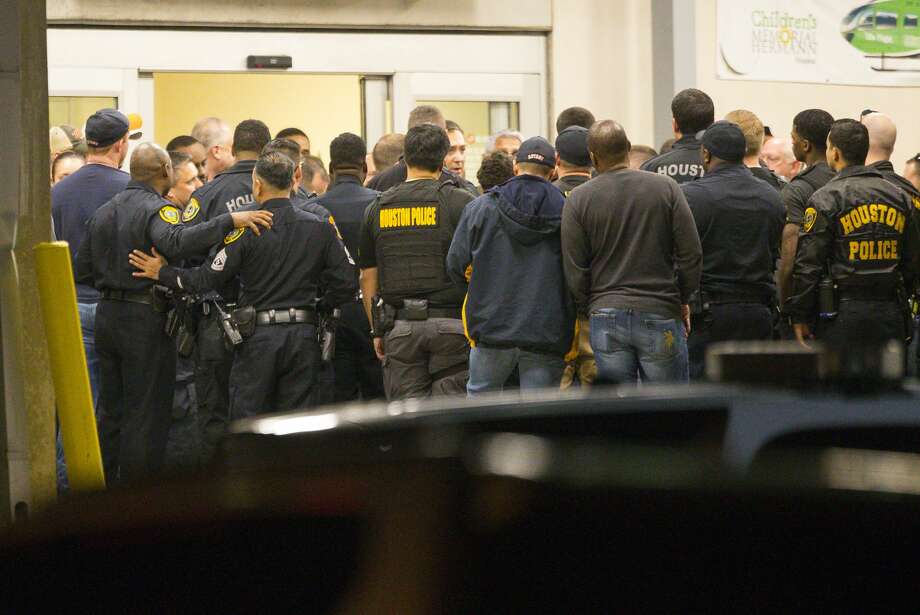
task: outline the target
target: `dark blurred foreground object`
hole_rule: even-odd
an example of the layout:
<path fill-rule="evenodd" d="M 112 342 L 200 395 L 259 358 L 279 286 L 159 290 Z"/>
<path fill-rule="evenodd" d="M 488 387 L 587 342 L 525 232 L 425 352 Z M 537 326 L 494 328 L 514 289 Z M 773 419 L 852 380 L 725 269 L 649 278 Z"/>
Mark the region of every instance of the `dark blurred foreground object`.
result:
<path fill-rule="evenodd" d="M 920 563 L 920 455 L 835 449 L 794 452 L 763 459 L 743 483 L 724 476 L 716 458 L 692 448 L 639 447 L 593 438 L 551 438 L 510 432 L 451 438 L 446 431 L 419 438 L 417 449 L 405 448 L 373 431 L 355 430 L 351 440 L 391 448 L 386 462 L 355 453 L 352 462 L 329 462 L 331 448 L 302 437 L 266 436 L 239 437 L 232 447 L 237 468 L 226 475 L 75 499 L 15 530 L 0 548 L 0 602 L 3 612 L 153 612 L 465 613 L 660 611 L 895 611 L 913 593 Z"/>

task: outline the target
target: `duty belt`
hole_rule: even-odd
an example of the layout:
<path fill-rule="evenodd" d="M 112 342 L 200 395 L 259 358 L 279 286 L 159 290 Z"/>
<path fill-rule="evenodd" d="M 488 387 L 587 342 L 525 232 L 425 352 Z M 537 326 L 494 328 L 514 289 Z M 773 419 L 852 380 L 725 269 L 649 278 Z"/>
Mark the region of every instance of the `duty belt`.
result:
<path fill-rule="evenodd" d="M 265 311 L 260 311 L 256 313 L 256 321 L 258 325 L 291 324 L 300 323 L 311 324 L 315 325 L 317 321 L 315 311 L 311 309 L 288 308 L 290 309 L 273 309 Z"/>
<path fill-rule="evenodd" d="M 396 320 L 424 320 L 432 318 L 438 318 L 461 319 L 462 317 L 460 308 L 435 308 L 429 307 L 427 310 L 427 318 L 418 318 L 413 313 L 408 310 L 400 308 L 396 310 Z"/>
<path fill-rule="evenodd" d="M 851 286 L 849 287 L 838 287 L 839 297 L 841 301 L 849 300 L 868 301 L 876 301 L 881 302 L 897 300 L 897 290 L 882 288 L 884 289 L 868 287 Z"/>
<path fill-rule="evenodd" d="M 151 290 L 143 291 L 105 289 L 102 294 L 103 299 L 143 304 L 149 305 L 153 305 L 153 298 Z"/>

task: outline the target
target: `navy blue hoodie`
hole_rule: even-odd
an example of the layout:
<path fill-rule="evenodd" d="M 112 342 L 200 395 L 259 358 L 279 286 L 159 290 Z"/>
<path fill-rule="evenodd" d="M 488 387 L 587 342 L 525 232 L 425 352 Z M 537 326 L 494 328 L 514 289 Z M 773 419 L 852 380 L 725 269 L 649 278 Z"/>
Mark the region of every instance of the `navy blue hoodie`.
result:
<path fill-rule="evenodd" d="M 516 348 L 564 356 L 570 349 L 574 332 L 575 308 L 564 279 L 560 234 L 562 209 L 565 201 L 560 190 L 542 178 L 530 175 L 519 175 L 496 187 L 467 205 L 454 236 L 447 258 L 448 273 L 456 283 L 466 285 L 467 266 L 473 266 L 463 313 L 467 335 L 473 343 L 489 347 Z"/>

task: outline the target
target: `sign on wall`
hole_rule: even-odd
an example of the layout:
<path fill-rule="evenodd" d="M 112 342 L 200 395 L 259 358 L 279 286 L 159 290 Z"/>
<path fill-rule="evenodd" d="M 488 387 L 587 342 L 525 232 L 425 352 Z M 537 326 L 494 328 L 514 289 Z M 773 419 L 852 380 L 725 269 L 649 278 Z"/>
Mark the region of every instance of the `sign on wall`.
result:
<path fill-rule="evenodd" d="M 717 0 L 718 77 L 728 79 L 794 81 L 853 85 L 920 86 L 920 0 Z"/>

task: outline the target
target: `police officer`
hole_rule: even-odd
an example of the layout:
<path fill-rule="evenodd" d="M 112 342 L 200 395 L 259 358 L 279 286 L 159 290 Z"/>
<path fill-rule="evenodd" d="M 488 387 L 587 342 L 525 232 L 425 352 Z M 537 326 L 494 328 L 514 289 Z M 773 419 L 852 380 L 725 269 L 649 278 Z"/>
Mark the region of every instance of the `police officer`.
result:
<path fill-rule="evenodd" d="M 768 184 L 756 178 L 744 163 L 747 146 L 745 135 L 736 123 L 723 120 L 713 123 L 702 136 L 702 156 L 706 176 L 681 186 L 693 214 L 702 247 L 703 265 L 699 294 L 691 304 L 691 330 L 688 342 L 691 379 L 698 379 L 704 376 L 706 350 L 710 343 L 735 340 L 766 340 L 772 337 L 773 320 L 771 308 L 776 293 L 773 277 L 778 256 L 784 213 L 779 193 Z"/>
<path fill-rule="evenodd" d="M 321 360 L 316 334 L 317 315 L 314 307 L 321 281 L 326 291 L 320 300 L 331 308 L 354 299 L 354 271 L 348 266 L 345 252 L 332 226 L 294 207 L 290 199 L 296 163 L 278 151 L 259 156 L 253 171 L 253 196 L 263 210 L 274 214 L 272 230 L 258 236 L 245 230 L 235 231 L 224 238 L 224 246 L 209 263 L 195 269 L 182 269 L 166 266 L 162 260 L 138 251 L 132 253 L 131 261 L 140 271 L 139 275 L 156 280 L 172 289 L 202 293 L 225 284 L 238 276 L 241 284 L 240 306 L 234 316 L 245 339 L 236 347 L 232 366 L 230 412 L 234 419 L 250 417 L 260 413 L 313 406 Z"/>
<path fill-rule="evenodd" d="M 385 192 L 368 207 L 361 230 L 358 262 L 361 269 L 361 286 L 366 312 L 374 327 L 372 334 L 377 355 L 383 362 L 384 384 L 388 400 L 423 397 L 435 394 L 464 394 L 468 370 L 469 348 L 461 319 L 461 308 L 464 298 L 464 290 L 450 282 L 444 262 L 463 209 L 475 197 L 452 182 L 440 183 L 443 160 L 450 146 L 445 129 L 431 124 L 420 124 L 408 130 L 405 145 L 406 181 Z M 374 318 L 374 301 L 379 293 L 395 323 L 389 331 L 389 319 Z"/>
<path fill-rule="evenodd" d="M 570 126 L 562 131 L 555 140 L 557 180 L 553 183 L 567 197 L 573 189 L 591 179 L 592 173 L 592 167 L 587 143 L 588 135 L 588 130 L 580 126 Z"/>
<path fill-rule="evenodd" d="M 238 287 L 234 280 L 224 287 L 216 289 L 200 307 L 195 353 L 196 369 L 195 381 L 198 405 L 198 418 L 202 461 L 209 460 L 229 421 L 229 381 L 233 355 L 226 345 L 220 322 L 220 316 L 212 300 L 218 300 L 226 306 L 236 302 Z M 259 154 L 271 138 L 268 127 L 260 120 L 250 119 L 239 123 L 233 132 L 232 153 L 236 160 L 234 165 L 220 173 L 211 181 L 195 192 L 183 215 L 183 220 L 189 224 L 205 222 L 222 213 L 256 207 L 252 191 L 252 173 Z M 201 265 L 209 255 L 205 253 L 190 261 L 190 265 Z"/>
<path fill-rule="evenodd" d="M 318 198 L 318 205 L 325 207 L 330 212 L 350 254 L 357 255 L 362 221 L 367 207 L 379 196 L 376 191 L 365 188 L 363 184 L 367 171 L 366 159 L 367 155 L 366 145 L 362 138 L 352 133 L 342 133 L 330 143 L 330 171 L 332 175 L 332 182 L 327 192 Z M 335 364 L 335 397 L 338 402 L 356 399 L 372 399 L 384 397 L 383 382 L 380 362 L 376 357 L 366 315 L 360 297 L 343 305 L 341 317 L 337 330 Z"/>
<path fill-rule="evenodd" d="M 679 183 L 687 182 L 702 176 L 705 172 L 700 151 L 700 142 L 696 135 L 710 126 L 714 120 L 714 105 L 712 99 L 705 93 L 697 89 L 684 89 L 673 98 L 671 106 L 673 116 L 672 125 L 676 140 L 671 150 L 647 161 L 641 166 L 641 170 L 667 175 Z"/>
<path fill-rule="evenodd" d="M 835 173 L 828 165 L 826 159 L 826 145 L 827 137 L 834 120 L 828 112 L 820 109 L 808 109 L 797 114 L 794 119 L 792 130 L 793 152 L 797 160 L 807 165 L 805 169 L 793 178 L 781 193 L 786 213 L 786 221 L 783 232 L 781 252 L 780 272 L 778 277 L 780 306 L 784 304 L 791 291 L 792 273 L 797 247 L 798 239 L 808 201 L 815 192 L 829 182 Z"/>
<path fill-rule="evenodd" d="M 905 341 L 906 335 L 903 289 L 911 283 L 915 273 L 911 260 L 916 251 L 916 235 L 912 221 L 912 201 L 903 191 L 884 179 L 880 173 L 864 165 L 869 148 L 869 136 L 865 126 L 854 120 L 844 119 L 833 123 L 827 141 L 827 163 L 838 175 L 812 196 L 805 211 L 794 266 L 792 293 L 784 307 L 792 319 L 797 339 L 803 344 L 812 337 L 812 323 L 817 319 L 817 337 L 833 348 L 854 350 L 878 348 L 890 340 Z"/>
<path fill-rule="evenodd" d="M 194 226 L 182 226 L 180 211 L 163 197 L 172 186 L 172 169 L 168 153 L 154 144 L 141 144 L 133 153 L 130 166 L 132 180 L 126 189 L 100 208 L 88 224 L 87 238 L 78 251 L 76 271 L 79 281 L 93 286 L 102 293 L 96 320 L 96 345 L 101 367 L 101 403 L 100 436 L 106 473 L 110 481 L 129 480 L 158 469 L 163 461 L 171 413 L 176 372 L 176 355 L 174 343 L 165 333 L 166 306 L 152 292 L 153 286 L 149 281 L 133 276 L 128 257 L 133 248 L 154 249 L 170 258 L 179 259 L 206 250 L 232 229 L 270 224 L 271 214 L 267 212 L 240 212 L 219 216 L 207 223 Z"/>

